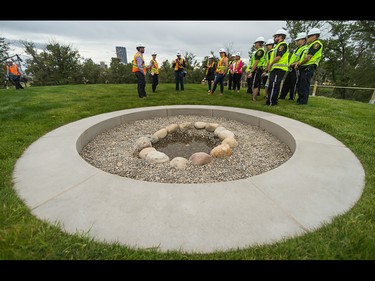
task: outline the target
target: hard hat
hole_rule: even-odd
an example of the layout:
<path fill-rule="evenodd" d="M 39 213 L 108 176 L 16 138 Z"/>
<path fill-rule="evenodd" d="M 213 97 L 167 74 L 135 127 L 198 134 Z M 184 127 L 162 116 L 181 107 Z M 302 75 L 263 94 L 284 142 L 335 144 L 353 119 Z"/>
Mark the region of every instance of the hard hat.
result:
<path fill-rule="evenodd" d="M 273 45 L 274 44 L 274 40 L 271 38 L 272 39 L 268 39 L 266 42 L 266 45 Z"/>
<path fill-rule="evenodd" d="M 137 42 L 136 48 L 142 48 L 140 47 L 145 48 L 145 47 L 140 41 L 138 44 Z"/>
<path fill-rule="evenodd" d="M 231 57 L 235 57 L 235 56 L 234 52 L 231 56 Z"/>
<path fill-rule="evenodd" d="M 307 36 L 308 35 L 304 32 L 300 32 L 300 34 L 299 32 L 294 40 L 296 41 L 301 39 L 305 39 Z"/>
<path fill-rule="evenodd" d="M 157 55 L 157 53 L 158 52 L 154 51 L 153 50 L 152 55 Z"/>
<path fill-rule="evenodd" d="M 260 36 L 261 37 L 257 37 L 255 41 L 254 42 L 254 43 L 261 42 L 265 42 L 265 41 L 264 37 Z"/>
<path fill-rule="evenodd" d="M 209 55 L 208 57 L 209 59 L 214 57 L 212 56 L 214 55 Z"/>
<path fill-rule="evenodd" d="M 240 56 L 240 52 L 238 52 L 237 51 L 236 56 Z"/>
<path fill-rule="evenodd" d="M 219 51 L 219 53 L 223 53 L 222 52 L 226 53 L 226 50 L 223 48 L 222 47 Z"/>
<path fill-rule="evenodd" d="M 275 35 L 283 35 L 287 36 L 286 30 L 282 29 L 278 29 L 274 34 Z"/>
<path fill-rule="evenodd" d="M 318 28 L 313 28 L 309 30 L 307 36 L 318 34 L 316 35 L 320 35 L 320 29 Z"/>
<path fill-rule="evenodd" d="M 180 51 L 177 51 L 176 55 L 179 56 L 177 55 L 181 55 Z"/>

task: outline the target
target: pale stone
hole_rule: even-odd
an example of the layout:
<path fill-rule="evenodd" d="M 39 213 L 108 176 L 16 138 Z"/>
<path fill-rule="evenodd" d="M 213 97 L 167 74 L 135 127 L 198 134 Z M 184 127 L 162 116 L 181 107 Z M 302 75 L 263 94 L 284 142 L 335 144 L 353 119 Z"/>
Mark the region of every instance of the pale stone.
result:
<path fill-rule="evenodd" d="M 204 165 L 210 163 L 212 161 L 212 157 L 208 154 L 203 152 L 199 152 L 192 154 L 189 159 L 194 165 Z"/>
<path fill-rule="evenodd" d="M 157 150 L 153 147 L 148 147 L 143 149 L 142 149 L 139 154 L 139 158 L 144 159 L 147 155 L 149 153 L 153 151 L 155 151 Z"/>
<path fill-rule="evenodd" d="M 167 162 L 169 161 L 169 157 L 164 153 L 160 152 L 156 150 L 154 151 L 152 151 L 146 155 L 145 160 L 152 163 L 162 163 Z"/>
<path fill-rule="evenodd" d="M 155 135 L 146 135 L 145 137 L 149 138 L 152 144 L 154 144 L 158 142 L 159 140 L 159 138 Z"/>
<path fill-rule="evenodd" d="M 198 129 L 204 129 L 206 125 L 206 122 L 195 122 L 194 125 L 195 128 Z"/>
<path fill-rule="evenodd" d="M 227 144 L 220 144 L 211 150 L 210 155 L 215 158 L 225 158 L 229 157 L 232 153 L 232 151 L 229 145 Z"/>
<path fill-rule="evenodd" d="M 214 132 L 217 127 L 219 127 L 219 124 L 217 123 L 207 123 L 205 129 L 210 132 Z"/>
<path fill-rule="evenodd" d="M 167 129 L 165 128 L 163 128 L 154 133 L 154 135 L 158 137 L 158 139 L 162 139 L 166 137 L 168 133 Z"/>
<path fill-rule="evenodd" d="M 222 130 L 220 131 L 219 131 L 217 136 L 220 140 L 224 140 L 226 138 L 233 137 L 233 138 L 235 137 L 234 133 L 228 130 Z"/>
<path fill-rule="evenodd" d="M 186 122 L 179 124 L 179 127 L 181 131 L 186 131 L 193 128 L 193 124 L 190 122 Z"/>
<path fill-rule="evenodd" d="M 188 160 L 186 158 L 182 157 L 177 157 L 173 158 L 170 162 L 170 165 L 175 168 L 179 170 L 183 170 L 186 169 L 188 162 Z"/>
<path fill-rule="evenodd" d="M 145 137 L 141 137 L 136 140 L 135 147 L 136 151 L 140 151 L 145 148 L 147 147 L 151 147 L 152 146 L 151 141 L 149 138 Z"/>
<path fill-rule="evenodd" d="M 219 132 L 223 131 L 224 130 L 228 130 L 226 128 L 222 126 L 218 126 L 214 131 L 214 136 L 217 137 L 218 137 Z"/>
<path fill-rule="evenodd" d="M 238 143 L 236 139 L 232 137 L 228 137 L 224 139 L 221 143 L 222 144 L 227 144 L 232 148 L 237 147 L 238 145 Z"/>
<path fill-rule="evenodd" d="M 177 131 L 179 129 L 179 125 L 177 124 L 171 124 L 167 126 L 166 127 L 166 128 L 168 132 L 168 133 L 172 133 Z"/>

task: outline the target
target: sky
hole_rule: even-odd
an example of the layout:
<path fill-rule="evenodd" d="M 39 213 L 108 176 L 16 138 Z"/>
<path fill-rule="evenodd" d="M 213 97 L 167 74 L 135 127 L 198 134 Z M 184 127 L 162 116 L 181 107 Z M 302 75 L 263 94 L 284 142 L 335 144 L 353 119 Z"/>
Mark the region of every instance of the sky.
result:
<path fill-rule="evenodd" d="M 200 62 L 213 51 L 215 56 L 219 56 L 219 49 L 223 48 L 242 53 L 241 56 L 246 62 L 249 58 L 248 54 L 256 38 L 262 35 L 266 40 L 271 38 L 277 30 L 286 26 L 286 21 L 273 20 L 267 21 L 251 21 L 213 20 L 209 21 L 203 20 L 184 20 L 180 21 L 170 20 L 152 20 L 148 21 L 132 20 L 128 21 L 100 20 L 65 20 L 61 21 L 39 20 L 8 20 L 0 22 L 0 36 L 10 43 L 9 55 L 19 54 L 23 60 L 28 57 L 24 52 L 20 41 L 32 42 L 39 46 L 44 46 L 49 43 L 56 42 L 62 45 L 69 45 L 73 49 L 78 51 L 81 57 L 85 59 L 91 58 L 98 65 L 102 60 L 109 66 L 112 57 L 116 57 L 115 46 L 126 47 L 128 63 L 131 61 L 136 50 L 135 45 L 140 42 L 145 46 L 144 58 L 148 62 L 153 51 L 157 51 L 157 59 L 160 63 L 166 60 L 172 61 L 179 50 L 183 56 L 186 52 L 192 53 L 197 61 Z M 291 39 L 287 37 L 286 41 L 290 43 Z"/>

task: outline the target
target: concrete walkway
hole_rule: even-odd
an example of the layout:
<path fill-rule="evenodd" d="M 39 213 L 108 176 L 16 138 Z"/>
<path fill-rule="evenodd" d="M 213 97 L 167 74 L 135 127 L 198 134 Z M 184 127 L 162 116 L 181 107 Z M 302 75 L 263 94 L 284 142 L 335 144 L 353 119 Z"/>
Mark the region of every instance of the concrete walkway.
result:
<path fill-rule="evenodd" d="M 13 176 L 15 189 L 35 216 L 51 223 L 60 222 L 68 233 L 87 233 L 99 241 L 116 242 L 135 248 L 147 248 L 158 247 L 161 251 L 178 250 L 203 253 L 240 248 L 272 243 L 312 231 L 331 221 L 334 217 L 350 210 L 360 197 L 364 187 L 364 171 L 359 161 L 351 151 L 335 138 L 317 129 L 298 121 L 266 112 L 221 106 L 187 106 L 163 106 L 132 109 L 108 113 L 87 118 L 68 124 L 50 132 L 33 143 L 16 163 Z M 172 116 L 181 114 L 224 117 L 258 126 L 272 133 L 288 145 L 294 153 L 286 163 L 264 174 L 236 181 L 204 184 L 168 184 L 139 181 L 107 173 L 92 166 L 80 157 L 78 153 L 96 134 L 125 122 L 155 117 Z"/>

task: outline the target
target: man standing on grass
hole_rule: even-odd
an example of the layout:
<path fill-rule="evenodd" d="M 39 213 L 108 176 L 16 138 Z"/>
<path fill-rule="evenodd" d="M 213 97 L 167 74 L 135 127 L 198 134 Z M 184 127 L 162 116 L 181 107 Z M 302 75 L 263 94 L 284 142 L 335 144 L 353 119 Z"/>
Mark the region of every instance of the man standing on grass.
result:
<path fill-rule="evenodd" d="M 147 71 L 143 56 L 144 51 L 145 47 L 142 43 L 138 43 L 136 47 L 137 51 L 134 56 L 132 66 L 132 72 L 136 74 L 135 75 L 137 79 L 138 87 L 138 94 L 140 98 L 146 98 L 147 96 L 145 88 L 146 84 L 146 79 L 145 79 Z"/>

